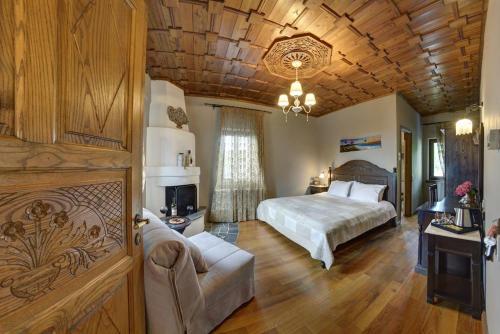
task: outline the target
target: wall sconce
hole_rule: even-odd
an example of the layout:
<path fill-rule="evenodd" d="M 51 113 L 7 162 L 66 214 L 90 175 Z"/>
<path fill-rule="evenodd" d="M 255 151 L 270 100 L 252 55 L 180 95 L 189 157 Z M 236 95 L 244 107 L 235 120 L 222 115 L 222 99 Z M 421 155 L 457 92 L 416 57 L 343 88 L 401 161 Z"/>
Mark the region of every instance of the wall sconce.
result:
<path fill-rule="evenodd" d="M 472 132 L 473 124 L 471 120 L 467 118 L 463 118 L 465 119 L 461 119 L 456 122 L 456 134 L 457 136 L 464 135 L 472 134 Z"/>
<path fill-rule="evenodd" d="M 457 121 L 455 127 L 457 136 L 464 135 L 468 135 L 473 133 L 473 124 L 472 120 L 468 117 L 472 112 L 476 112 L 481 111 L 481 109 L 483 105 L 482 101 L 480 104 L 473 104 L 465 108 L 465 111 L 466 117 Z"/>

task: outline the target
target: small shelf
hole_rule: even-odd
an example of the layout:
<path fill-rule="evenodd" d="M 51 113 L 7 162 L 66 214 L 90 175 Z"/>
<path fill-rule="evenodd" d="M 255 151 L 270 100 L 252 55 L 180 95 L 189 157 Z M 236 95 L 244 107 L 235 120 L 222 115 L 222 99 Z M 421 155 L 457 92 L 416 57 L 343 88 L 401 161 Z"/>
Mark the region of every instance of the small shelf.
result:
<path fill-rule="evenodd" d="M 470 278 L 465 278 L 448 274 L 436 274 L 437 286 L 435 292 L 436 296 L 445 299 L 458 303 L 465 305 L 470 305 L 471 301 L 472 293 L 472 286 Z"/>

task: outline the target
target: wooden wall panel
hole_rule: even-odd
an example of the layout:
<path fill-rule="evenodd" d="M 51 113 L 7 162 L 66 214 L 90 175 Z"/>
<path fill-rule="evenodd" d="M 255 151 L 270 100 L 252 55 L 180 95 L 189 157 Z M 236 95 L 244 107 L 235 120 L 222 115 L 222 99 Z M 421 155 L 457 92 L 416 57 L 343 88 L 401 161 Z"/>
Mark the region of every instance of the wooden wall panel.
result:
<path fill-rule="evenodd" d="M 14 102 L 15 90 L 15 69 L 14 46 L 14 34 L 15 30 L 14 9 L 14 3 L 11 1 L 0 1 L 0 88 L 0 135 L 13 135 L 14 125 L 14 114 L 15 106 Z"/>
<path fill-rule="evenodd" d="M 301 80 L 305 91 L 315 92 L 318 103 L 313 109 L 313 115 L 322 115 L 354 104 L 397 91 L 420 113 L 427 114 L 463 109 L 479 100 L 479 81 L 482 26 L 485 18 L 485 0 L 450 1 L 432 0 L 402 0 L 326 1 L 320 0 L 294 1 L 284 0 L 262 1 L 223 1 L 180 0 L 170 2 L 152 1 L 150 9 L 147 68 L 152 78 L 169 80 L 184 88 L 185 94 L 228 97 L 254 101 L 275 106 L 279 95 L 288 91 L 290 82 L 276 77 L 263 66 L 262 57 L 276 39 L 306 33 L 310 33 L 333 46 L 331 65 L 314 78 Z M 181 55 L 174 64 L 168 54 Z M 243 70 L 242 65 L 253 65 L 252 70 Z M 171 36 L 170 40 L 160 35 Z"/>

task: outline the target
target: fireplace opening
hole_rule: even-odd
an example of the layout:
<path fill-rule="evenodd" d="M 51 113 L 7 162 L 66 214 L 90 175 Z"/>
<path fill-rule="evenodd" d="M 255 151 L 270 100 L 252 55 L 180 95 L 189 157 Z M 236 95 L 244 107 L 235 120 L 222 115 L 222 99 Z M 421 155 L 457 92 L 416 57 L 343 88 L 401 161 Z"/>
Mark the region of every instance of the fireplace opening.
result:
<path fill-rule="evenodd" d="M 172 203 L 176 203 L 177 211 L 177 216 L 186 216 L 198 211 L 197 202 L 197 188 L 195 184 L 188 184 L 190 185 L 170 186 L 165 187 L 165 195 L 166 193 L 165 204 L 167 211 L 166 216 L 171 216 Z"/>

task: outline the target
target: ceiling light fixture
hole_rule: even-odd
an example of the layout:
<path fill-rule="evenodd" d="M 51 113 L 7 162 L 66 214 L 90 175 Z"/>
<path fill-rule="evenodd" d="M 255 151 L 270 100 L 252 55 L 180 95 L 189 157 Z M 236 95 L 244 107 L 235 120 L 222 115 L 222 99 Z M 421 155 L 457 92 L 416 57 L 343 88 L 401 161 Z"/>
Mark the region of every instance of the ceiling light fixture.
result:
<path fill-rule="evenodd" d="M 287 123 L 287 117 L 289 112 L 292 111 L 294 112 L 296 117 L 300 112 L 304 111 L 306 115 L 306 121 L 308 121 L 308 116 L 311 111 L 312 106 L 316 104 L 316 99 L 313 93 L 306 94 L 304 101 L 304 106 L 299 99 L 303 94 L 302 86 L 298 79 L 298 70 L 302 65 L 302 61 L 298 60 L 294 60 L 291 64 L 295 71 L 295 81 L 291 83 L 290 90 L 290 95 L 294 100 L 292 105 L 290 105 L 288 97 L 286 94 L 281 94 L 279 97 L 278 104 L 282 109 L 282 110 L 285 115 L 285 120 Z"/>

